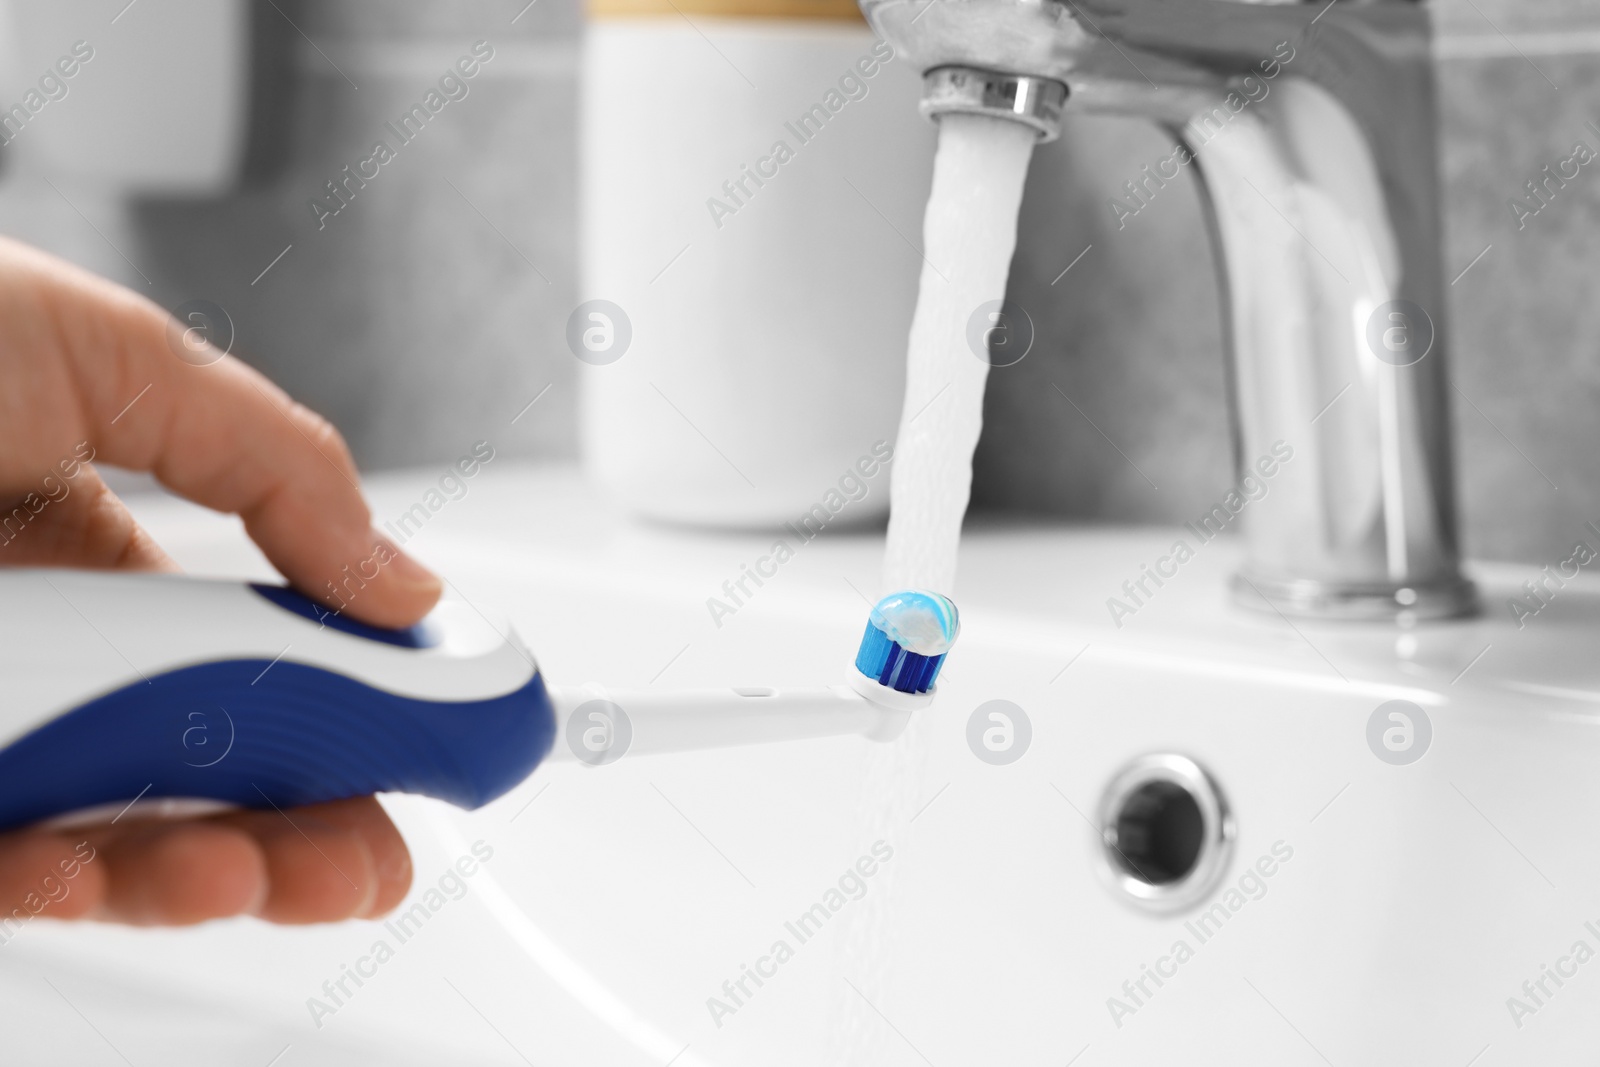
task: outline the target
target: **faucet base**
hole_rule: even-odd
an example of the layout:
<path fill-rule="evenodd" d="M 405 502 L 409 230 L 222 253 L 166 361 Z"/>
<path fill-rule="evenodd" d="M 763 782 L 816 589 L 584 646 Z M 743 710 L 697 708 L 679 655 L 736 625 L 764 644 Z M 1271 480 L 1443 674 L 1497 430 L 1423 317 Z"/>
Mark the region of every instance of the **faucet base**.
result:
<path fill-rule="evenodd" d="M 1329 621 L 1409 623 L 1419 621 L 1461 618 L 1478 613 L 1478 600 L 1474 583 L 1456 573 L 1427 583 L 1392 583 L 1357 584 L 1306 579 L 1269 578 L 1243 571 L 1233 576 L 1231 586 L 1234 602 L 1253 611 L 1269 611 L 1292 617 Z"/>

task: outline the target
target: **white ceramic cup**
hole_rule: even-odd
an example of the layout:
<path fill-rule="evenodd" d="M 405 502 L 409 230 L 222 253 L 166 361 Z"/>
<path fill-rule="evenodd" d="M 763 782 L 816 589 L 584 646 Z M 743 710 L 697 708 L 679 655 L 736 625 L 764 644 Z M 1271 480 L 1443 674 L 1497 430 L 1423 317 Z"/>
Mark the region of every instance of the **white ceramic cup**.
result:
<path fill-rule="evenodd" d="M 583 300 L 567 332 L 582 367 L 582 446 L 588 470 L 630 510 L 652 518 L 704 525 L 751 527 L 792 521 L 819 502 L 880 443 L 893 446 L 902 397 L 905 351 L 920 266 L 921 219 L 931 177 L 935 131 L 917 113 L 921 77 L 857 20 L 723 18 L 675 13 L 663 17 L 593 18 L 586 39 L 581 128 Z M 844 509 L 852 521 L 882 516 L 888 509 L 888 473 L 878 464 L 867 491 Z"/>

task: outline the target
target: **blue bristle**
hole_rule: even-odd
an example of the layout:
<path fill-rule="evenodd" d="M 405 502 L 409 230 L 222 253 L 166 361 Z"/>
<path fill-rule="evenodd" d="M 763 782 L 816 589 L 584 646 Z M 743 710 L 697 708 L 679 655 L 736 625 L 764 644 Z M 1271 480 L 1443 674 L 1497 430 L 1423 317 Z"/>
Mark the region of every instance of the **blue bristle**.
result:
<path fill-rule="evenodd" d="M 876 678 L 885 667 L 897 647 L 884 632 L 869 622 L 867 626 L 859 648 L 855 663 L 858 670 L 866 676 Z"/>
<path fill-rule="evenodd" d="M 945 655 L 926 656 L 906 651 L 869 621 L 856 660 L 856 667 L 865 675 L 892 689 L 908 693 L 926 692 L 934 684 Z"/>
<path fill-rule="evenodd" d="M 903 664 L 904 651 L 898 643 L 891 642 L 891 650 L 878 675 L 879 684 L 887 685 L 892 688 Z"/>

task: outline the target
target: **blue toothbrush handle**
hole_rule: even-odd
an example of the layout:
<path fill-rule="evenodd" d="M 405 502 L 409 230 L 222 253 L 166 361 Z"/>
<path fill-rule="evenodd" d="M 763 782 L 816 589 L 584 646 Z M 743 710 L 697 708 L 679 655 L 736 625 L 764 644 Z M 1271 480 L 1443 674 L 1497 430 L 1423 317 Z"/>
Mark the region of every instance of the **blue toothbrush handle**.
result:
<path fill-rule="evenodd" d="M 0 576 L 0 598 L 14 614 L 32 613 L 27 626 L 0 625 L 0 665 L 20 683 L 21 705 L 0 713 L 0 830 L 84 809 L 122 807 L 134 798 L 196 798 L 246 807 L 291 807 L 387 791 L 418 793 L 472 809 L 497 797 L 525 778 L 550 750 L 556 728 L 550 698 L 536 665 L 507 627 L 490 625 L 473 611 L 442 607 L 417 627 L 392 632 L 354 623 L 287 589 L 161 576 L 88 574 L 66 571 L 17 571 Z"/>

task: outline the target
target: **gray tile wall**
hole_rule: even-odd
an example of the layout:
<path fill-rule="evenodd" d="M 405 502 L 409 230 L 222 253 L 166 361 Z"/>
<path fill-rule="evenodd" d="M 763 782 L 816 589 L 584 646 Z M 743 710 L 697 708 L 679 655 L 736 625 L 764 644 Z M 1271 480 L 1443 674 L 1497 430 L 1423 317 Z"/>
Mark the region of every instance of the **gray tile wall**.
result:
<path fill-rule="evenodd" d="M 233 312 L 244 348 L 286 389 L 326 412 L 348 434 L 363 464 L 393 466 L 456 456 L 481 437 L 512 453 L 570 456 L 575 436 L 571 365 L 561 341 L 565 318 L 575 302 L 575 84 L 578 17 L 575 3 L 543 0 L 518 17 L 528 0 L 387 3 L 323 0 L 283 9 L 306 36 L 291 35 L 284 99 L 290 118 L 282 165 L 254 191 L 209 204 L 181 202 L 139 204 L 134 213 L 148 263 Z M 386 129 L 480 38 L 496 50 L 461 100 L 453 101 L 321 230 L 307 202 L 346 165 L 368 155 L 375 138 L 400 146 Z M 551 394 L 525 417 L 511 421 L 547 384 Z M 290 244 L 290 252 L 257 283 L 251 279 Z"/>
<path fill-rule="evenodd" d="M 1025 191 L 1009 298 L 1030 313 L 1037 331 L 1034 347 L 1020 363 L 991 371 L 983 437 L 975 462 L 974 503 L 978 508 L 1035 511 L 1101 521 L 1169 521 L 1201 514 L 1231 477 L 1217 282 L 1191 167 L 1120 228 L 1106 201 L 1131 173 L 1170 154 L 1171 140 L 1150 124 L 1074 115 L 1059 140 L 1037 150 Z"/>
<path fill-rule="evenodd" d="M 506 453 L 570 458 L 577 451 L 573 362 L 562 341 L 566 316 L 576 301 L 575 134 L 579 13 L 576 0 L 303 0 L 255 1 L 255 138 L 244 189 L 213 199 L 143 199 L 127 204 L 74 188 L 69 207 L 48 187 L 15 180 L 0 188 L 0 228 L 122 280 L 169 308 L 200 297 L 226 308 L 237 329 L 236 351 L 342 428 L 365 468 L 413 464 L 454 457 L 484 438 Z M 399 141 L 385 130 L 480 38 L 496 50 L 463 99 L 451 102 L 321 230 L 307 203 L 345 166 L 369 155 L 374 140 Z M 513 425 L 512 419 L 548 385 L 546 398 Z"/>

